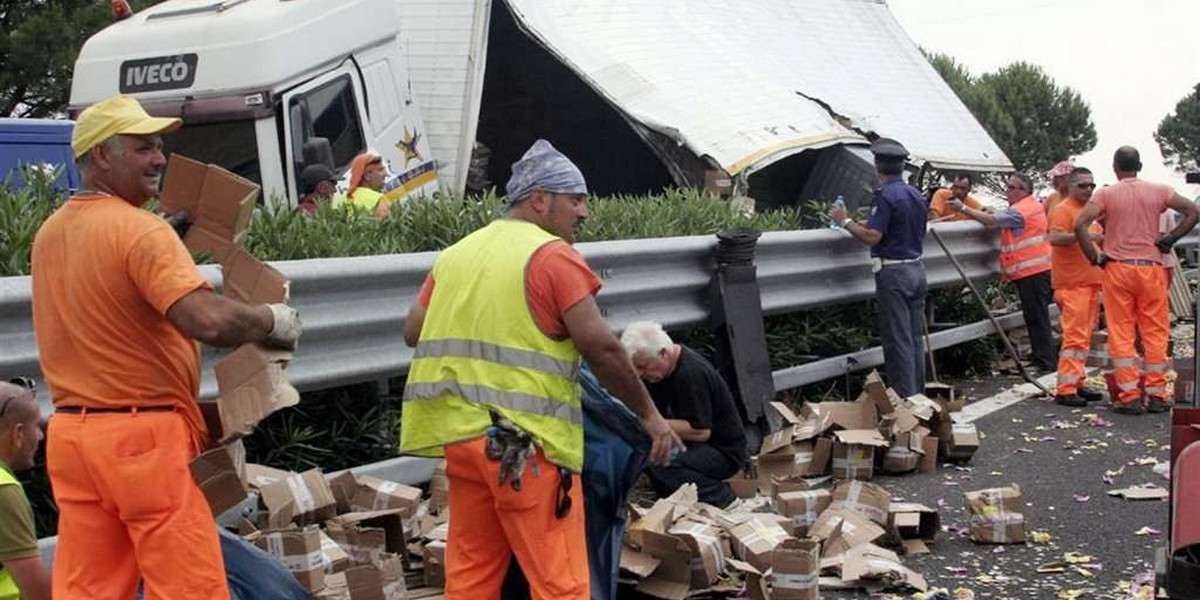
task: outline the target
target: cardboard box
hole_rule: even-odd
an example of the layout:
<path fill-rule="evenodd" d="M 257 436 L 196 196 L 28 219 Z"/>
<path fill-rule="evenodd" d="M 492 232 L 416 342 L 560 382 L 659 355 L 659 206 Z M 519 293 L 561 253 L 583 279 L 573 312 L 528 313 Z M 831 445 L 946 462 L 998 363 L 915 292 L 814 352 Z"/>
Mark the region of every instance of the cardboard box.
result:
<path fill-rule="evenodd" d="M 344 571 L 351 566 L 351 561 L 349 555 L 324 531 L 320 531 L 320 549 L 322 556 L 322 568 L 327 575 Z"/>
<path fill-rule="evenodd" d="M 423 564 L 425 580 L 426 585 L 430 587 L 445 587 L 445 557 L 446 543 L 441 541 L 432 541 L 424 545 L 423 556 Z"/>
<path fill-rule="evenodd" d="M 274 526 L 279 527 L 291 522 L 303 523 L 319 523 L 336 515 L 336 503 L 328 484 L 319 469 L 312 469 L 301 474 L 289 473 L 282 480 L 271 483 L 261 488 L 262 501 L 268 510 L 268 521 Z"/>
<path fill-rule="evenodd" d="M 899 585 L 906 585 L 923 592 L 928 589 L 927 583 L 921 575 L 903 566 L 896 554 L 872 544 L 866 544 L 847 551 L 840 562 L 841 582 L 859 587 L 893 587 Z"/>
<path fill-rule="evenodd" d="M 819 593 L 820 542 L 816 538 L 785 539 L 775 548 L 771 580 L 773 600 L 818 600 Z"/>
<path fill-rule="evenodd" d="M 308 526 L 302 529 L 298 528 L 259 532 L 252 535 L 248 540 L 277 559 L 311 592 L 319 590 L 325 585 L 325 575 L 321 545 L 320 530 L 315 526 Z"/>
<path fill-rule="evenodd" d="M 952 461 L 961 462 L 969 461 L 980 445 L 980 438 L 976 426 L 972 423 L 953 423 L 950 436 L 943 452 L 945 458 Z"/>
<path fill-rule="evenodd" d="M 970 534 L 972 541 L 979 543 L 1000 544 L 1025 543 L 1025 535 L 1023 509 L 1023 501 L 1019 485 L 1015 484 L 1009 487 L 988 489 L 965 493 L 969 514 Z"/>
<path fill-rule="evenodd" d="M 940 517 L 937 510 L 918 503 L 900 503 L 892 502 L 889 511 L 889 525 L 902 540 L 916 539 L 931 544 L 940 530 Z"/>
<path fill-rule="evenodd" d="M 794 428 L 794 441 L 800 441 L 815 438 L 821 435 L 830 429 L 833 425 L 833 415 L 827 411 L 821 411 L 813 409 L 811 404 L 806 404 L 802 411 L 803 418 Z"/>
<path fill-rule="evenodd" d="M 736 571 L 742 574 L 745 581 L 747 597 L 751 600 L 771 600 L 771 596 L 768 590 L 766 579 L 762 572 L 749 563 L 730 558 L 728 561 L 729 566 Z"/>
<path fill-rule="evenodd" d="M 650 576 L 658 567 L 662 561 L 658 558 L 646 553 L 633 550 L 627 546 L 622 545 L 619 560 L 619 567 L 621 571 L 629 573 L 640 579 L 644 579 Z"/>
<path fill-rule="evenodd" d="M 410 537 L 406 533 L 404 520 L 399 510 L 386 510 L 388 511 L 354 512 L 340 515 L 330 520 L 328 524 L 335 524 L 347 525 L 352 524 L 370 528 L 376 528 L 383 531 L 385 541 L 383 549 L 387 552 L 403 556 L 407 549 L 407 541 Z"/>
<path fill-rule="evenodd" d="M 247 491 L 229 450 L 223 447 L 219 447 L 201 454 L 190 463 L 190 468 L 193 478 L 204 494 L 214 516 L 218 516 L 242 503 L 247 498 Z"/>
<path fill-rule="evenodd" d="M 887 448 L 888 442 L 874 429 L 839 430 L 835 434 L 835 443 L 832 451 L 833 475 L 835 479 L 843 479 L 870 480 L 873 476 L 875 453 L 875 448 Z"/>
<path fill-rule="evenodd" d="M 922 446 L 923 438 L 914 442 L 914 435 L 911 431 L 896 434 L 893 438 L 891 446 L 885 451 L 881 467 L 882 471 L 895 474 L 906 473 L 917 470 L 924 453 Z"/>
<path fill-rule="evenodd" d="M 894 407 L 893 400 L 894 394 L 889 396 L 887 387 L 883 382 L 881 377 L 877 371 L 872 371 L 867 377 L 864 383 L 864 391 L 867 395 L 869 400 L 875 404 L 877 414 L 882 415 L 888 415 L 894 412 Z"/>
<path fill-rule="evenodd" d="M 832 506 L 842 508 L 852 508 L 883 527 L 889 523 L 889 512 L 892 501 L 891 494 L 885 489 L 880 486 L 860 481 L 847 481 L 835 486 L 832 495 Z"/>
<path fill-rule="evenodd" d="M 191 216 L 191 225 L 182 240 L 191 251 L 209 253 L 220 262 L 231 249 L 241 247 L 247 234 L 260 188 L 252 182 L 214 165 L 207 165 L 173 153 L 169 158 L 159 200 L 164 210 L 170 214 L 186 208 Z"/>
<path fill-rule="evenodd" d="M 1191 406 L 1195 397 L 1195 369 L 1193 357 L 1179 357 L 1173 359 L 1173 368 L 1176 372 L 1176 378 L 1174 384 L 1174 400 L 1176 404 Z"/>
<path fill-rule="evenodd" d="M 682 537 L 651 531 L 644 531 L 641 551 L 661 561 L 651 576 L 643 580 L 636 588 L 636 592 L 668 600 L 681 600 L 687 597 L 692 586 L 693 577 L 692 562 L 692 551 Z"/>
<path fill-rule="evenodd" d="M 965 399 L 957 395 L 954 387 L 948 384 L 939 382 L 927 382 L 925 386 L 925 396 L 929 397 L 940 404 L 945 412 L 958 412 L 962 410 L 965 404 Z"/>
<path fill-rule="evenodd" d="M 923 455 L 919 467 L 919 472 L 924 473 L 929 473 L 936 472 L 939 446 L 939 437 L 929 436 L 923 440 Z"/>
<path fill-rule="evenodd" d="M 785 425 L 783 428 L 765 436 L 762 442 L 759 453 L 760 456 L 767 456 L 790 446 L 794 437 L 795 427 L 791 425 Z"/>
<path fill-rule="evenodd" d="M 667 498 L 659 499 L 652 507 L 633 522 L 628 529 L 628 539 L 637 546 L 644 546 L 643 532 L 651 532 L 663 534 L 678 518 L 692 511 L 698 502 L 696 484 L 689 483 L 683 485 Z"/>
<path fill-rule="evenodd" d="M 270 349 L 253 344 L 246 344 L 238 348 L 220 360 L 214 367 L 220 396 L 218 404 L 222 429 L 221 443 L 226 443 L 250 434 L 261 420 L 280 409 L 296 405 L 299 401 L 299 394 L 287 381 L 284 371 L 291 358 L 291 353 L 282 350 Z"/>
<path fill-rule="evenodd" d="M 726 553 L 721 545 L 722 531 L 714 525 L 690 521 L 680 521 L 670 528 L 668 533 L 684 540 L 691 553 L 691 589 L 698 590 L 709 588 L 724 571 Z"/>
<path fill-rule="evenodd" d="M 807 405 L 812 412 L 820 420 L 829 419 L 835 427 L 845 430 L 851 430 L 874 429 L 877 424 L 878 416 L 875 404 L 867 401 L 859 400 L 854 402 L 834 402 L 814 403 Z"/>
<path fill-rule="evenodd" d="M 767 523 L 757 519 L 751 519 L 728 530 L 732 539 L 733 550 L 737 556 L 764 572 L 771 568 L 771 556 L 774 549 L 781 541 L 789 536 L 786 530 L 777 523 Z"/>
<path fill-rule="evenodd" d="M 318 600 L 385 600 L 381 570 L 373 565 L 360 565 L 351 568 L 344 572 L 328 576 L 326 580 L 326 588 L 314 597 Z"/>
<path fill-rule="evenodd" d="M 852 508 L 832 506 L 822 513 L 810 531 L 810 535 L 823 541 L 823 556 L 832 557 L 841 554 L 854 547 L 872 542 L 886 535 L 886 531 L 860 512 Z"/>
<path fill-rule="evenodd" d="M 1108 337 L 1107 332 L 1102 331 L 1098 331 L 1093 333 L 1091 340 L 1088 356 L 1086 360 L 1086 366 L 1107 369 L 1111 369 L 1110 358 L 1107 351 L 1107 341 Z"/>
<path fill-rule="evenodd" d="M 790 535 L 797 537 L 805 537 L 816 522 L 820 514 L 829 507 L 832 501 L 832 496 L 828 490 L 820 489 L 814 490 L 783 492 L 773 497 L 773 502 L 776 512 L 790 519 L 785 527 Z"/>
<path fill-rule="evenodd" d="M 437 513 L 448 507 L 448 501 L 449 481 L 446 471 L 446 464 L 443 459 L 436 468 L 430 482 L 430 488 L 431 496 L 429 505 L 432 512 Z"/>
<path fill-rule="evenodd" d="M 380 559 L 386 548 L 386 535 L 382 528 L 363 526 L 356 523 L 339 523 L 331 521 L 325 525 L 329 536 L 349 558 L 351 564 L 372 564 Z"/>
<path fill-rule="evenodd" d="M 399 555 L 388 554 L 381 557 L 376 566 L 380 570 L 383 598 L 385 600 L 405 600 L 407 596 L 407 589 L 403 561 Z"/>
<path fill-rule="evenodd" d="M 422 493 L 421 489 L 369 476 L 357 476 L 357 490 L 351 503 L 353 511 L 364 512 L 398 509 L 403 518 L 410 518 L 414 515 L 421 500 Z"/>
<path fill-rule="evenodd" d="M 229 251 L 221 262 L 222 270 L 222 289 L 225 296 L 248 304 L 257 304 L 288 303 L 290 295 L 290 284 L 287 278 L 274 268 L 239 248 Z"/>
<path fill-rule="evenodd" d="M 934 422 L 937 415 L 943 412 L 942 405 L 926 396 L 922 394 L 916 394 L 905 399 L 904 407 L 918 420 L 928 425 Z"/>
<path fill-rule="evenodd" d="M 352 511 L 352 501 L 358 489 L 357 479 L 351 471 L 347 470 L 333 477 L 326 477 L 337 506 L 336 510 L 338 514 L 344 514 Z"/>
<path fill-rule="evenodd" d="M 283 481 L 292 473 L 287 471 L 253 463 L 246 463 L 244 471 L 246 484 L 250 489 L 259 490 L 271 484 Z"/>

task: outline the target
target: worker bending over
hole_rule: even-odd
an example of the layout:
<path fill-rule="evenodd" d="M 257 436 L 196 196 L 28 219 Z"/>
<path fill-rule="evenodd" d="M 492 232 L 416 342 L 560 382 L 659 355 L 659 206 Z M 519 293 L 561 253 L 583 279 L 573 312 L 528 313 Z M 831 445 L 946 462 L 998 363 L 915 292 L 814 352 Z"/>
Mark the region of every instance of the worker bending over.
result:
<path fill-rule="evenodd" d="M 507 186 L 508 214 L 441 252 L 404 324 L 405 342 L 417 348 L 405 387 L 400 445 L 402 453 L 446 457 L 451 519 L 447 548 L 446 599 L 497 598 L 512 554 L 516 555 L 536 600 L 589 598 L 589 578 L 581 487 L 574 479 L 582 469 L 584 453 L 579 375 L 581 355 L 605 387 L 634 410 L 652 441 L 651 462 L 664 463 L 680 441 L 657 410 L 620 343 L 601 316 L 594 297 L 602 284 L 571 244 L 587 216 L 587 186 L 578 168 L 546 141 L 538 140 L 514 166 Z"/>
<path fill-rule="evenodd" d="M 621 341 L 630 355 L 635 369 L 643 380 L 656 406 L 676 434 L 685 442 L 687 450 L 665 466 L 651 466 L 648 471 L 655 493 L 666 498 L 686 482 L 696 484 L 701 502 L 724 509 L 737 499 L 726 480 L 744 467 L 749 457 L 743 422 L 728 386 L 713 366 L 694 350 L 673 342 L 658 323 L 643 321 L 633 323 L 622 333 Z"/>
<path fill-rule="evenodd" d="M 874 195 L 870 218 L 865 224 L 854 222 L 843 207 L 835 205 L 830 211 L 830 217 L 857 240 L 869 246 L 875 280 L 879 325 L 888 384 L 903 397 L 923 392 L 925 383 L 924 311 L 927 288 L 926 275 L 922 255 L 928 212 L 928 203 L 920 191 L 904 182 L 902 176 L 908 151 L 898 141 L 880 137 L 870 145 L 881 187 Z"/>
<path fill-rule="evenodd" d="M 1032 192 L 1032 181 L 1028 175 L 1019 172 L 1011 174 L 1006 189 L 1006 196 L 1010 207 L 991 213 L 970 208 L 958 201 L 949 202 L 954 209 L 989 227 L 1001 229 L 1001 278 L 1013 282 L 1018 292 L 1025 323 L 1029 332 L 1034 367 L 1039 371 L 1053 371 L 1055 367 L 1052 333 L 1048 306 L 1053 300 L 1050 272 L 1051 268 L 1051 248 L 1047 239 L 1048 223 L 1045 211 Z"/>
<path fill-rule="evenodd" d="M 1085 366 L 1092 334 L 1099 318 L 1101 289 L 1104 278 L 1104 271 L 1091 263 L 1081 249 L 1074 232 L 1075 220 L 1084 209 L 1092 195 L 1095 186 L 1092 171 L 1081 167 L 1073 170 L 1069 177 L 1068 195 L 1049 214 L 1049 239 L 1052 249 L 1052 262 L 1051 277 L 1056 301 L 1061 313 L 1063 338 L 1059 354 L 1055 403 L 1071 407 L 1081 407 L 1102 398 L 1102 394 L 1086 389 L 1083 384 Z M 1088 245 L 1103 243 L 1102 227 L 1094 223 L 1089 230 Z"/>
<path fill-rule="evenodd" d="M 40 409 L 31 390 L 8 382 L 0 382 L 0 600 L 49 600 L 51 596 L 51 578 L 40 557 L 30 504 L 15 474 L 33 467 L 35 455 L 43 436 L 40 424 Z"/>
<path fill-rule="evenodd" d="M 71 141 L 83 187 L 41 225 L 32 248 L 33 319 L 41 364 L 56 410 L 48 425 L 47 467 L 60 517 L 53 584 L 57 600 L 129 600 L 142 580 L 147 599 L 227 599 L 229 595 L 214 519 L 202 492 L 192 479 L 188 463 L 206 446 L 208 435 L 196 401 L 200 378 L 198 340 L 222 348 L 260 341 L 292 348 L 301 332 L 297 312 L 284 305 L 247 305 L 214 293 L 170 224 L 140 207 L 157 194 L 165 161 L 160 134 L 178 128 L 180 120 L 150 117 L 132 96 L 115 96 L 83 110 L 76 122 Z"/>
<path fill-rule="evenodd" d="M 1119 182 L 1097 191 L 1074 225 L 1075 234 L 1089 260 L 1104 269 L 1103 289 L 1108 337 L 1108 348 L 1119 398 L 1113 398 L 1113 411 L 1125 414 L 1142 414 L 1146 412 L 1165 412 L 1171 408 L 1165 391 L 1166 373 L 1170 367 L 1167 351 L 1169 332 L 1167 277 L 1163 264 L 1163 254 L 1171 251 L 1175 242 L 1194 228 L 1200 215 L 1193 203 L 1167 186 L 1143 181 L 1136 176 L 1142 167 L 1138 150 L 1124 145 L 1114 153 L 1113 168 Z M 1159 236 L 1160 215 L 1169 207 L 1183 215 L 1183 221 L 1169 233 Z M 1098 218 L 1105 227 L 1105 239 L 1103 253 L 1084 242 L 1090 238 L 1089 227 Z M 1144 397 L 1138 386 L 1141 377 L 1135 345 L 1135 335 L 1140 331 L 1144 350 Z"/>

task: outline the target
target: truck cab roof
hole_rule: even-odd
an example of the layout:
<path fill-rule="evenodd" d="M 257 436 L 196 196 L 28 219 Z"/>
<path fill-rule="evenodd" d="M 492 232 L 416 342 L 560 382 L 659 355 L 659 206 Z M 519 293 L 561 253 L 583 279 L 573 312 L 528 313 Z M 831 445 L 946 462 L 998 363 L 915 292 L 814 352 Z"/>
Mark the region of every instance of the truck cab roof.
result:
<path fill-rule="evenodd" d="M 133 93 L 145 102 L 190 96 L 199 97 L 215 93 L 228 94 L 230 90 L 269 91 L 292 85 L 351 55 L 354 51 L 395 37 L 399 29 L 394 0 L 169 0 L 117 22 L 90 38 L 83 46 L 76 63 L 70 102 L 77 109 L 119 93 Z"/>

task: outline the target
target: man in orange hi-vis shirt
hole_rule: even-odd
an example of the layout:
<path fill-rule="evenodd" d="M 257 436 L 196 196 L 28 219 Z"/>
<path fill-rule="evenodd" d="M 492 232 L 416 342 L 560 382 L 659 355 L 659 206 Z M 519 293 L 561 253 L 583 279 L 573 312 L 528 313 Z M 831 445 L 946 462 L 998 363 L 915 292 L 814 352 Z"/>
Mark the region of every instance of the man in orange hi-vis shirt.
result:
<path fill-rule="evenodd" d="M 954 211 L 948 203 L 952 200 L 961 201 L 966 207 L 977 210 L 982 210 L 983 206 L 970 193 L 973 183 L 972 176 L 968 173 L 962 173 L 955 176 L 949 189 L 940 189 L 935 192 L 930 200 L 928 221 L 959 221 L 971 219 L 967 215 Z"/>
<path fill-rule="evenodd" d="M 1171 407 L 1165 395 L 1166 372 L 1170 367 L 1167 354 L 1169 327 L 1167 284 L 1162 255 L 1170 251 L 1175 242 L 1194 228 L 1200 215 L 1194 204 L 1167 186 L 1147 182 L 1136 178 L 1141 166 L 1138 150 L 1124 145 L 1115 152 L 1113 165 L 1119 182 L 1095 192 L 1091 201 L 1077 219 L 1074 228 L 1082 249 L 1092 263 L 1103 267 L 1105 272 L 1103 291 L 1109 336 L 1108 347 L 1119 397 L 1113 399 L 1113 411 L 1126 414 L 1167 411 Z M 1159 217 L 1168 207 L 1184 215 L 1183 221 L 1169 233 L 1159 236 Z M 1103 254 L 1090 245 L 1089 227 L 1098 217 L 1105 226 Z M 1140 372 L 1137 363 L 1135 336 L 1141 330 L 1145 362 L 1144 399 L 1139 389 Z"/>
<path fill-rule="evenodd" d="M 293 348 L 301 332 L 297 313 L 285 305 L 247 305 L 216 294 L 197 270 L 186 248 L 167 221 L 139 207 L 156 195 L 165 162 L 160 135 L 179 127 L 179 119 L 151 118 L 133 97 L 117 96 L 91 106 L 78 116 L 71 142 L 83 187 L 46 221 L 36 235 L 32 251 L 33 317 L 41 364 L 56 409 L 48 425 L 47 466 L 60 516 L 52 590 L 56 600 L 126 600 L 133 597 L 141 579 L 147 600 L 184 598 L 226 600 L 229 594 L 216 526 L 205 498 L 190 475 L 189 464 L 208 436 L 196 402 L 200 377 L 198 340 L 224 348 L 257 341 Z"/>
<path fill-rule="evenodd" d="M 1055 402 L 1063 406 L 1080 407 L 1102 398 L 1102 394 L 1084 388 L 1082 381 L 1091 338 L 1099 316 L 1101 290 L 1104 278 L 1103 270 L 1092 264 L 1083 253 L 1074 234 L 1074 223 L 1090 199 L 1095 188 L 1092 171 L 1076 167 L 1069 176 L 1068 197 L 1049 214 L 1049 240 L 1052 258 L 1051 276 L 1056 302 L 1060 309 L 1063 335 L 1058 364 Z M 1102 228 L 1097 224 L 1092 224 L 1090 243 L 1103 243 Z"/>

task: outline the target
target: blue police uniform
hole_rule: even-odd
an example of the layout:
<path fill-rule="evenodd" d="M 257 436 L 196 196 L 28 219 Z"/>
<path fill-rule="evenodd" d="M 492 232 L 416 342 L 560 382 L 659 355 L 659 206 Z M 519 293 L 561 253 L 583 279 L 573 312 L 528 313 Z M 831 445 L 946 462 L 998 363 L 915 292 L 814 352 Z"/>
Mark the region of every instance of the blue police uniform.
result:
<path fill-rule="evenodd" d="M 899 175 L 888 178 L 874 196 L 871 215 L 866 226 L 882 233 L 882 240 L 870 249 L 875 269 L 879 330 L 882 340 L 888 384 L 903 398 L 924 391 L 925 363 L 923 336 L 924 311 L 927 285 L 922 256 L 929 204 L 919 190 L 905 183 Z M 881 140 L 872 145 L 872 150 L 877 156 L 904 158 L 908 153 L 897 142 Z"/>

